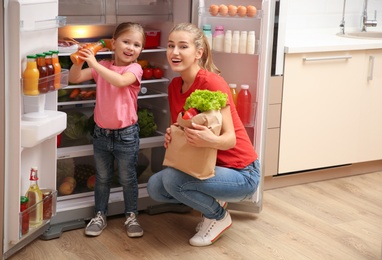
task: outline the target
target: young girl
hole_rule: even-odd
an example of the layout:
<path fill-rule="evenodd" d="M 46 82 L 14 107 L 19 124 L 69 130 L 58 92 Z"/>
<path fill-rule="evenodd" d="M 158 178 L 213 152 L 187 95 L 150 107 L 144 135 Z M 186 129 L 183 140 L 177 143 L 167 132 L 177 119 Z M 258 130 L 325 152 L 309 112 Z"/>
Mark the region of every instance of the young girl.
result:
<path fill-rule="evenodd" d="M 145 34 L 141 25 L 127 22 L 117 26 L 113 35 L 112 44 L 115 57 L 113 61 L 102 60 L 98 63 L 92 51 L 85 49 L 81 49 L 81 58 L 88 63 L 89 68 L 82 69 L 83 63 L 71 67 L 68 80 L 74 84 L 92 79 L 96 80 L 96 105 L 94 111 L 94 119 L 96 124 L 93 135 L 94 156 L 96 167 L 95 200 L 95 210 L 96 216 L 90 221 L 85 229 L 85 234 L 91 236 L 99 236 L 107 225 L 106 217 L 110 192 L 110 186 L 113 180 L 115 160 L 118 167 L 119 181 L 123 189 L 124 202 L 126 218 L 125 225 L 128 237 L 139 237 L 143 235 L 143 230 L 137 220 L 137 210 L 138 190 L 136 166 L 139 148 L 139 129 L 137 121 L 137 101 L 143 70 L 136 61 L 142 50 L 145 43 Z"/>
<path fill-rule="evenodd" d="M 214 177 L 204 180 L 200 180 L 173 168 L 169 167 L 153 175 L 148 182 L 147 189 L 150 196 L 155 200 L 168 203 L 183 203 L 201 212 L 203 216 L 202 222 L 196 228 L 197 233 L 188 241 L 192 246 L 207 246 L 216 241 L 222 233 L 230 227 L 232 223 L 229 213 L 225 210 L 226 202 L 236 202 L 251 198 L 257 189 L 260 177 L 260 171 L 257 155 L 233 104 L 233 100 L 228 85 L 223 78 L 218 75 L 219 71 L 213 62 L 207 40 L 202 31 L 193 24 L 183 23 L 174 27 L 170 32 L 167 49 L 167 59 L 173 71 L 178 72 L 180 76 L 173 79 L 168 88 L 168 93 L 172 124 L 176 121 L 178 114 L 183 111 L 183 107 L 188 96 L 197 89 L 207 89 L 213 91 L 220 91 L 228 94 L 227 106 L 221 110 L 223 118 L 222 123 L 222 128 L 220 136 L 216 136 L 205 126 L 197 125 L 185 129 L 185 135 L 189 144 L 198 147 L 210 147 L 218 149 L 217 158 Z M 171 141 L 170 128 L 166 129 L 164 145 L 166 149 Z"/>

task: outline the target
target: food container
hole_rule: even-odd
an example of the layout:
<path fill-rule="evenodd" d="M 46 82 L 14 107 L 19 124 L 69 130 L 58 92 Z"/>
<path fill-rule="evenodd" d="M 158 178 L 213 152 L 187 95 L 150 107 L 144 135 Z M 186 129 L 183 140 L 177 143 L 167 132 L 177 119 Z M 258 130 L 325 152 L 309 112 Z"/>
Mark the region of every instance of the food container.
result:
<path fill-rule="evenodd" d="M 147 49 L 151 49 L 159 47 L 160 43 L 160 34 L 161 34 L 160 30 L 150 29 L 145 29 L 146 41 L 144 48 Z"/>

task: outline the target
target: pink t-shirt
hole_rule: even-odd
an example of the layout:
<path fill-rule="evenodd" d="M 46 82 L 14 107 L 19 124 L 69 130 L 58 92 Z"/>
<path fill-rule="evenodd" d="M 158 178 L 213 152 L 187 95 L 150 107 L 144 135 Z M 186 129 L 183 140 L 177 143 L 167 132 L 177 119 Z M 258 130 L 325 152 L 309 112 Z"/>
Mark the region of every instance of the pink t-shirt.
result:
<path fill-rule="evenodd" d="M 237 113 L 235 106 L 232 106 L 233 102 L 232 96 L 228 85 L 222 77 L 214 73 L 201 69 L 200 69 L 194 81 L 189 90 L 185 93 L 181 93 L 182 82 L 183 82 L 181 77 L 177 77 L 172 80 L 168 88 L 168 96 L 172 122 L 176 122 L 178 114 L 184 110 L 183 107 L 188 96 L 197 89 L 207 89 L 211 91 L 220 91 L 228 94 L 228 100 L 227 104 L 230 108 L 234 126 L 236 137 L 236 144 L 233 148 L 226 150 L 218 150 L 216 165 L 231 168 L 244 168 L 258 158 L 257 154 Z"/>
<path fill-rule="evenodd" d="M 98 74 L 94 69 L 91 69 L 93 77 L 96 83 L 96 105 L 94 111 L 94 120 L 99 127 L 107 129 L 118 129 L 127 127 L 136 123 L 138 119 L 137 112 L 137 101 L 143 72 L 141 66 L 137 63 L 133 63 L 127 66 L 114 66 L 114 61 L 103 60 L 98 62 L 105 67 L 120 74 L 123 74 L 127 72 L 131 72 L 136 76 L 137 82 L 132 85 L 118 88 L 112 85 L 100 76 Z"/>

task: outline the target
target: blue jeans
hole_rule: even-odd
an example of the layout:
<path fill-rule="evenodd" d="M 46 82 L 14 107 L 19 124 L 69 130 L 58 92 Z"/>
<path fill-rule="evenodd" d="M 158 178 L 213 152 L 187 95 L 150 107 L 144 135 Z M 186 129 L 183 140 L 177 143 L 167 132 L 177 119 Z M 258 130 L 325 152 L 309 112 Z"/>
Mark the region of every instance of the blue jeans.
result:
<path fill-rule="evenodd" d="M 237 202 L 251 198 L 256 191 L 260 180 L 260 168 L 258 159 L 243 169 L 235 169 L 215 166 L 215 176 L 205 180 L 200 180 L 176 169 L 169 167 L 151 176 L 147 185 L 147 190 L 151 198 L 159 202 L 172 203 L 182 203 L 199 211 L 207 218 L 220 220 L 224 217 L 225 211 L 216 200 L 231 202 Z"/>
<path fill-rule="evenodd" d="M 139 128 L 137 124 L 125 128 L 117 130 L 102 129 L 96 125 L 94 130 L 93 139 L 94 156 L 96 168 L 95 199 L 95 212 L 100 211 L 105 214 L 107 213 L 111 185 L 113 180 L 114 170 L 114 162 L 117 163 L 119 182 L 123 189 L 123 193 L 125 210 L 125 214 L 133 213 L 137 214 L 138 188 L 138 183 L 137 179 L 136 166 L 138 158 L 139 146 Z"/>

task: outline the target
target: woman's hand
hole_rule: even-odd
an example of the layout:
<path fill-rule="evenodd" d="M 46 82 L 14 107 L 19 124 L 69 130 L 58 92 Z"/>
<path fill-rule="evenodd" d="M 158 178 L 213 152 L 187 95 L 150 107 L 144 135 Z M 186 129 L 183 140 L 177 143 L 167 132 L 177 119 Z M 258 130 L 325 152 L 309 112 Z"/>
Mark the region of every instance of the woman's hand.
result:
<path fill-rule="evenodd" d="M 164 147 L 167 149 L 168 147 L 168 145 L 171 141 L 171 129 L 169 126 L 166 130 L 165 134 L 164 138 L 165 137 Z"/>
<path fill-rule="evenodd" d="M 218 140 L 218 136 L 217 136 L 209 129 L 205 126 L 192 123 L 193 128 L 184 128 L 184 131 L 187 142 L 191 145 L 197 147 L 214 147 Z"/>

